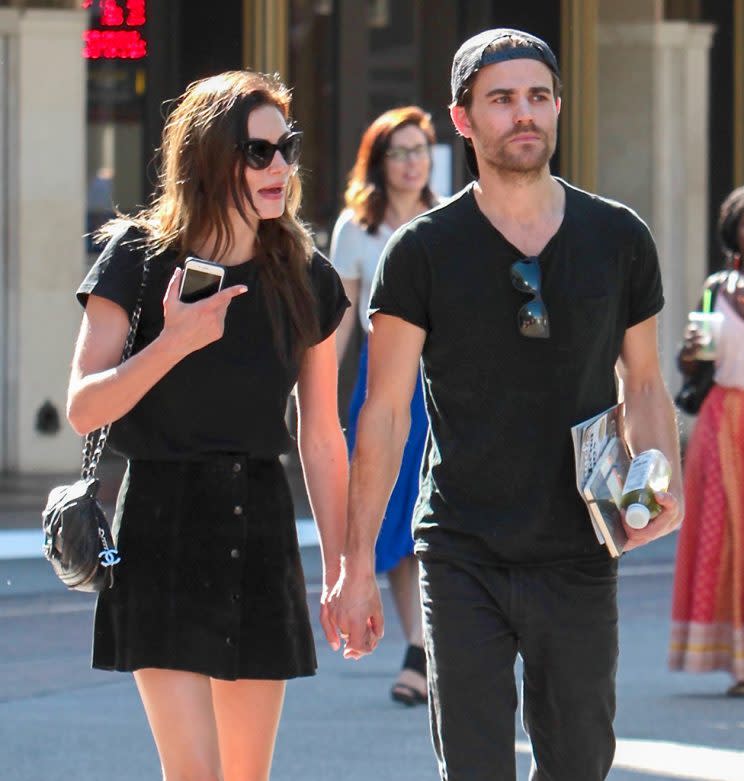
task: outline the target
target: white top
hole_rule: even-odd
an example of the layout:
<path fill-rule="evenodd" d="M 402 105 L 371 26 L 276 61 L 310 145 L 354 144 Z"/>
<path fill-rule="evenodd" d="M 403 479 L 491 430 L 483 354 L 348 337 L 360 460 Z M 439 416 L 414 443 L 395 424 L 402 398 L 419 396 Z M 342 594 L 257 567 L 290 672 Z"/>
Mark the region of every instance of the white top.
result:
<path fill-rule="evenodd" d="M 716 298 L 715 311 L 723 313 L 723 320 L 716 350 L 716 365 L 714 375 L 715 382 L 722 386 L 744 389 L 744 321 L 723 294 L 719 294 Z"/>
<path fill-rule="evenodd" d="M 372 281 L 382 252 L 394 229 L 382 222 L 375 235 L 368 234 L 365 229 L 352 219 L 353 213 L 351 209 L 346 209 L 339 215 L 333 230 L 330 248 L 330 260 L 342 279 L 358 280 L 360 284 L 358 314 L 363 329 L 367 332 L 369 327 L 368 308 Z"/>

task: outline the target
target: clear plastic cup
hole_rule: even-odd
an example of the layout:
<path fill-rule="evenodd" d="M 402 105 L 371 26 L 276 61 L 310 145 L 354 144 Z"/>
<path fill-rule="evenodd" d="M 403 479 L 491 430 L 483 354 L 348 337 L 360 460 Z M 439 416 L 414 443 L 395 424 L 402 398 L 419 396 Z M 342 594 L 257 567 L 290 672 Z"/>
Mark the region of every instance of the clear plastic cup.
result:
<path fill-rule="evenodd" d="M 715 360 L 717 352 L 717 347 L 723 319 L 723 314 L 719 312 L 705 312 L 693 311 L 688 314 L 688 323 L 699 331 L 701 335 L 701 341 L 700 346 L 694 357 L 699 360 Z"/>

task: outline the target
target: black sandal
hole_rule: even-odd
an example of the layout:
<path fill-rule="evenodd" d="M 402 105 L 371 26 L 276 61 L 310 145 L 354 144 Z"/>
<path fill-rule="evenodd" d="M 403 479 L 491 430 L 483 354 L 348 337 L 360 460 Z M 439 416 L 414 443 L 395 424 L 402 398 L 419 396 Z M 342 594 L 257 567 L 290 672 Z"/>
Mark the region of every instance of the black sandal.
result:
<path fill-rule="evenodd" d="M 408 684 L 397 682 L 391 687 L 391 696 L 393 700 L 410 707 L 419 704 L 425 704 L 428 700 L 428 696 L 422 693 L 414 687 Z M 403 670 L 409 670 L 419 674 L 426 678 L 427 672 L 426 656 L 423 648 L 410 644 L 407 648 L 402 667 Z"/>
<path fill-rule="evenodd" d="M 738 681 L 726 690 L 726 695 L 730 697 L 744 697 L 744 681 Z"/>

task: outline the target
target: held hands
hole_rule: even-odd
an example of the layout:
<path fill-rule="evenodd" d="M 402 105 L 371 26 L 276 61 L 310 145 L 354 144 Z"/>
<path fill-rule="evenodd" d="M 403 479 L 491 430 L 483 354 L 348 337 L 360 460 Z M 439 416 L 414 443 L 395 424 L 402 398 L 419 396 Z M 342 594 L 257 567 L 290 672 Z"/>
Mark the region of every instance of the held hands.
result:
<path fill-rule="evenodd" d="M 340 646 L 338 632 L 332 620 L 330 606 L 332 589 L 340 577 L 341 565 L 340 555 L 330 566 L 324 560 L 323 570 L 322 589 L 320 599 L 320 623 L 327 641 L 333 651 L 339 650 Z"/>
<path fill-rule="evenodd" d="M 183 271 L 177 267 L 170 281 L 163 301 L 164 315 L 164 326 L 162 336 L 166 338 L 172 349 L 183 357 L 204 347 L 222 337 L 224 330 L 224 322 L 227 309 L 233 298 L 247 292 L 247 287 L 240 285 L 228 287 L 200 301 L 193 303 L 184 303 L 179 300 L 179 290 Z"/>
<path fill-rule="evenodd" d="M 647 544 L 652 541 L 675 531 L 681 524 L 684 514 L 682 503 L 670 492 L 658 492 L 654 494 L 656 501 L 662 508 L 660 513 L 650 521 L 647 526 L 641 529 L 634 529 L 625 522 L 625 510 L 622 511 L 622 522 L 628 538 L 624 548 L 625 552 Z"/>
<path fill-rule="evenodd" d="M 357 660 L 373 651 L 384 634 L 384 619 L 379 589 L 373 572 L 362 575 L 355 575 L 344 558 L 342 565 L 340 577 L 330 592 L 321 608 L 321 619 L 326 637 L 333 651 L 341 648 L 341 639 L 344 643 L 343 658 Z"/>

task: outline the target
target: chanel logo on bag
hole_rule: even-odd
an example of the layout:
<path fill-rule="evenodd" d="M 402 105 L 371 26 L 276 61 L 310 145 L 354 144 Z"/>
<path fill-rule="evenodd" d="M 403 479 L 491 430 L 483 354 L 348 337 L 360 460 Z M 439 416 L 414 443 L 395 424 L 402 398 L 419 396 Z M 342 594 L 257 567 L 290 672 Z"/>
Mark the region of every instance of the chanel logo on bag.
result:
<path fill-rule="evenodd" d="M 108 567 L 115 565 L 121 561 L 116 548 L 109 547 L 106 540 L 105 533 L 99 528 L 99 534 L 103 548 L 103 550 L 97 555 L 100 560 L 101 566 Z"/>
<path fill-rule="evenodd" d="M 105 567 L 113 566 L 121 561 L 121 559 L 118 555 L 118 551 L 112 547 L 99 553 L 99 559 L 101 559 L 101 565 Z"/>

